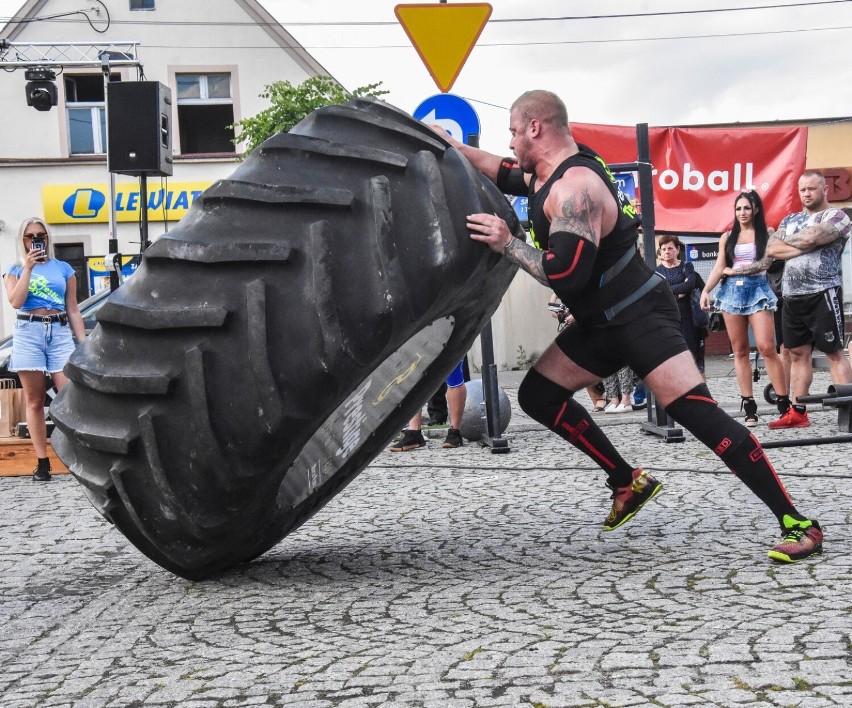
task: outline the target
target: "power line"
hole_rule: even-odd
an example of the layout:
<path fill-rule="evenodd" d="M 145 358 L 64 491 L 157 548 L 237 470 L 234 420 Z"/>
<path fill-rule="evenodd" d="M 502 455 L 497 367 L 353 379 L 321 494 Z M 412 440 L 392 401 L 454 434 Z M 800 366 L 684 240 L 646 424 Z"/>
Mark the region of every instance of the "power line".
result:
<path fill-rule="evenodd" d="M 710 8 L 691 10 L 681 10 L 644 13 L 626 13 L 606 15 L 582 15 L 515 18 L 491 18 L 488 23 L 520 23 L 620 19 L 633 19 L 649 17 L 680 16 L 700 14 L 782 9 L 801 8 L 823 5 L 849 4 L 852 0 L 817 0 L 809 2 L 724 8 Z M 399 26 L 397 20 L 381 21 L 315 21 L 297 22 L 281 21 L 269 23 L 250 21 L 241 22 L 233 21 L 170 21 L 148 20 L 112 20 L 112 24 L 132 25 L 181 26 L 264 27 L 262 26 L 303 27 L 349 26 L 357 27 L 374 26 Z M 71 18 L 51 17 L 34 17 L 17 20 L 15 24 L 39 22 L 49 22 L 79 24 L 85 21 Z M 0 22 L 12 22 L 13 18 L 0 18 Z"/>
<path fill-rule="evenodd" d="M 510 43 L 485 43 L 477 42 L 477 47 L 491 46 L 495 47 L 504 46 L 536 46 L 582 44 L 597 44 L 676 40 L 760 36 L 787 34 L 794 34 L 808 32 L 820 32 L 844 30 L 852 29 L 852 26 L 842 26 L 840 27 L 822 27 L 818 28 L 731 33 L 694 35 L 682 35 L 658 37 L 587 40 L 530 41 L 522 41 Z"/>
<path fill-rule="evenodd" d="M 653 12 L 647 13 L 632 13 L 608 15 L 592 15 L 537 18 L 520 18 L 501 20 L 502 19 L 489 20 L 489 22 L 518 22 L 516 23 L 547 21 L 559 21 L 601 19 L 619 19 L 685 15 L 743 11 L 773 9 L 783 9 L 850 2 L 850 0 L 817 0 L 816 2 L 742 7 Z"/>
<path fill-rule="evenodd" d="M 804 29 L 697 35 L 684 35 L 660 37 L 607 39 L 593 40 L 586 39 L 580 40 L 532 41 L 526 40 L 519 40 L 515 42 L 477 42 L 476 48 L 495 47 L 542 46 L 556 45 L 599 44 L 655 41 L 762 36 L 811 32 L 843 31 L 852 29 L 852 26 L 841 26 Z M 411 44 L 365 45 L 318 45 L 301 44 L 287 46 L 287 48 L 301 48 L 307 50 L 354 50 L 377 49 L 411 49 Z M 208 45 L 189 46 L 185 44 L 178 45 L 146 44 L 147 48 L 168 49 L 203 49 L 278 50 L 280 45 L 272 46 Z"/>

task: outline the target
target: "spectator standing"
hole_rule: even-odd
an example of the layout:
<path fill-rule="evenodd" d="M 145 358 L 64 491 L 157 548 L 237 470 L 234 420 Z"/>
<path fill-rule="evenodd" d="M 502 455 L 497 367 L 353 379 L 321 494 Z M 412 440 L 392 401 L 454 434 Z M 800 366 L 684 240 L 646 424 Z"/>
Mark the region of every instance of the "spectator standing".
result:
<path fill-rule="evenodd" d="M 680 316 L 681 331 L 700 372 L 705 372 L 704 342 L 707 333 L 698 329 L 693 321 L 692 295 L 698 286 L 699 278 L 692 263 L 680 260 L 681 242 L 676 235 L 664 235 L 658 239 L 658 255 L 660 262 L 656 269 L 668 282 L 676 299 Z"/>
<path fill-rule="evenodd" d="M 753 330 L 757 350 L 764 360 L 767 372 L 776 394 L 779 413 L 783 417 L 791 406 L 784 367 L 776 348 L 774 315 L 777 305 L 777 299 L 765 274 L 772 261 L 766 257 L 767 245 L 771 234 L 766 224 L 762 202 L 757 192 L 750 190 L 739 194 L 734 201 L 734 222 L 732 228 L 721 235 L 717 260 L 708 278 L 701 296 L 701 308 L 710 309 L 710 292 L 721 281 L 714 305 L 716 310 L 721 311 L 734 355 L 736 373 L 747 427 L 758 425 L 757 406 L 753 396 L 753 381 L 750 360 L 749 326 Z"/>
<path fill-rule="evenodd" d="M 447 390 L 446 395 L 448 406 L 450 424 L 442 448 L 457 448 L 463 446 L 463 441 L 460 429 L 465 407 L 467 396 L 464 373 L 464 362 L 462 360 L 446 379 Z M 405 452 L 425 447 L 426 441 L 422 433 L 422 406 L 410 421 L 400 440 L 389 447 L 390 452 Z"/>
<path fill-rule="evenodd" d="M 841 280 L 840 269 L 842 252 L 852 231 L 852 224 L 844 211 L 829 206 L 824 175 L 814 171 L 805 171 L 799 179 L 798 188 L 803 210 L 785 217 L 767 247 L 767 255 L 785 262 L 782 283 L 784 306 L 782 321 L 783 345 L 790 351 L 791 363 L 790 381 L 794 403 L 781 419 L 769 424 L 772 429 L 806 427 L 810 424 L 805 405 L 798 402 L 798 397 L 808 395 L 813 378 L 812 352 L 814 348 L 824 353 L 830 365 L 832 381 L 836 384 L 852 382 L 852 368 L 844 352 L 845 324 L 840 292 Z"/>
<path fill-rule="evenodd" d="M 62 371 L 75 346 L 71 330 L 79 343 L 85 338 L 85 329 L 76 298 L 76 276 L 70 264 L 53 258 L 52 237 L 46 223 L 40 218 L 32 217 L 22 221 L 16 245 L 20 259 L 4 272 L 4 283 L 9 301 L 18 312 L 14 329 L 10 371 L 17 372 L 24 390 L 27 426 L 37 458 L 37 466 L 33 472 L 34 481 L 50 481 L 51 469 L 47 449 L 47 438 L 44 406 L 46 391 L 46 375 L 50 374 L 57 389 L 61 389 L 68 381 Z"/>
<path fill-rule="evenodd" d="M 604 414 L 612 414 L 632 412 L 631 395 L 633 389 L 634 372 L 627 365 L 614 374 L 603 379 L 606 395 L 610 399 L 604 410 Z"/>

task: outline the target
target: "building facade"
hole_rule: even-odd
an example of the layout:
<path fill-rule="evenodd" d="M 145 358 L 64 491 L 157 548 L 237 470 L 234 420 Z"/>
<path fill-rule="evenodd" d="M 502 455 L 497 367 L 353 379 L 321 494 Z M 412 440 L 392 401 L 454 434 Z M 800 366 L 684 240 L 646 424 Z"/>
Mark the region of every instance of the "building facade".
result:
<path fill-rule="evenodd" d="M 260 96 L 266 85 L 285 79 L 297 85 L 309 77 L 328 73 L 255 0 L 216 0 L 214 13 L 208 0 L 102 0 L 102 8 L 82 10 L 74 0 L 28 0 L 0 34 L 0 105 L 4 106 L 4 130 L 0 135 L 0 256 L 4 268 L 15 261 L 18 226 L 26 216 L 44 216 L 52 229 L 57 257 L 70 262 L 78 273 L 78 297 L 84 298 L 106 284 L 103 257 L 109 252 L 110 228 L 109 193 L 114 193 L 115 239 L 125 262 L 140 251 L 141 194 L 139 177 L 117 174 L 111 179 L 107 167 L 107 126 L 104 82 L 145 80 L 162 84 L 171 95 L 169 130 L 173 151 L 172 176 L 146 176 L 149 239 L 153 240 L 180 220 L 202 189 L 233 171 L 242 147 L 234 144 L 232 124 L 269 106 Z M 22 62 L 36 57 L 56 75 L 52 81 L 31 81 Z M 55 90 L 55 105 L 44 111 L 27 104 L 43 85 L 42 101 Z M 10 333 L 14 314 L 4 295 L 0 329 Z M 132 113 L 118 130 L 139 128 Z M 137 60 L 138 65 L 127 64 L 128 56 Z"/>

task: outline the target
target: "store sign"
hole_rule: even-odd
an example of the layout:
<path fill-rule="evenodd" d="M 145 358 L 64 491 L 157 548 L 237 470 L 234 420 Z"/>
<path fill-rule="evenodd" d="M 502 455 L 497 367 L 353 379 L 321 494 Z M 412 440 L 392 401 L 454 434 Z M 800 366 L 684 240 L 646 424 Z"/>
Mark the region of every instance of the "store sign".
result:
<path fill-rule="evenodd" d="M 686 260 L 692 262 L 711 261 L 716 262 L 718 255 L 718 241 L 710 242 L 685 244 L 685 250 Z"/>
<path fill-rule="evenodd" d="M 89 223 L 105 223 L 109 222 L 108 185 L 77 184 L 73 185 L 46 185 L 42 186 L 43 212 L 46 220 L 52 224 Z M 191 182 L 173 183 L 166 188 L 149 189 L 147 196 L 147 218 L 151 221 L 178 221 L 185 215 L 194 202 L 212 182 Z M 138 183 L 118 183 L 115 188 L 115 206 L 116 220 L 120 222 L 139 221 L 141 214 L 141 196 Z"/>
<path fill-rule="evenodd" d="M 807 128 L 649 128 L 649 142 L 653 179 L 656 226 L 657 230 L 681 233 L 698 232 L 722 232 L 730 228 L 733 221 L 735 196 L 742 191 L 755 189 L 763 201 L 769 225 L 776 226 L 787 213 L 801 211 L 797 182 L 806 165 Z M 637 160 L 636 131 L 633 127 L 572 123 L 572 132 L 575 139 L 600 153 L 608 163 L 631 163 Z"/>

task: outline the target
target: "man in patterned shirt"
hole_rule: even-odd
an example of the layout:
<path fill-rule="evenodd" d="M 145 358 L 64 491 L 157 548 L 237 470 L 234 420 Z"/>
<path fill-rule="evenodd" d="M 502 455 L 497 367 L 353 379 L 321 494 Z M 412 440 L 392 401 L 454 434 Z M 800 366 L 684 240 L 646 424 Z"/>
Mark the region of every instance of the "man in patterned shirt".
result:
<path fill-rule="evenodd" d="M 797 403 L 797 397 L 807 395 L 813 379 L 812 351 L 814 347 L 825 354 L 830 365 L 832 381 L 836 384 L 852 382 L 852 369 L 843 349 L 845 325 L 840 291 L 841 281 L 840 271 L 841 257 L 846 242 L 852 233 L 852 222 L 842 210 L 829 207 L 825 177 L 816 171 L 804 171 L 797 184 L 804 211 L 786 216 L 768 243 L 766 255 L 785 262 L 782 286 L 784 301 L 782 328 L 783 344 L 791 354 L 791 393 L 794 404 L 781 419 L 768 423 L 771 429 L 808 427 L 810 423 L 805 406 Z"/>

